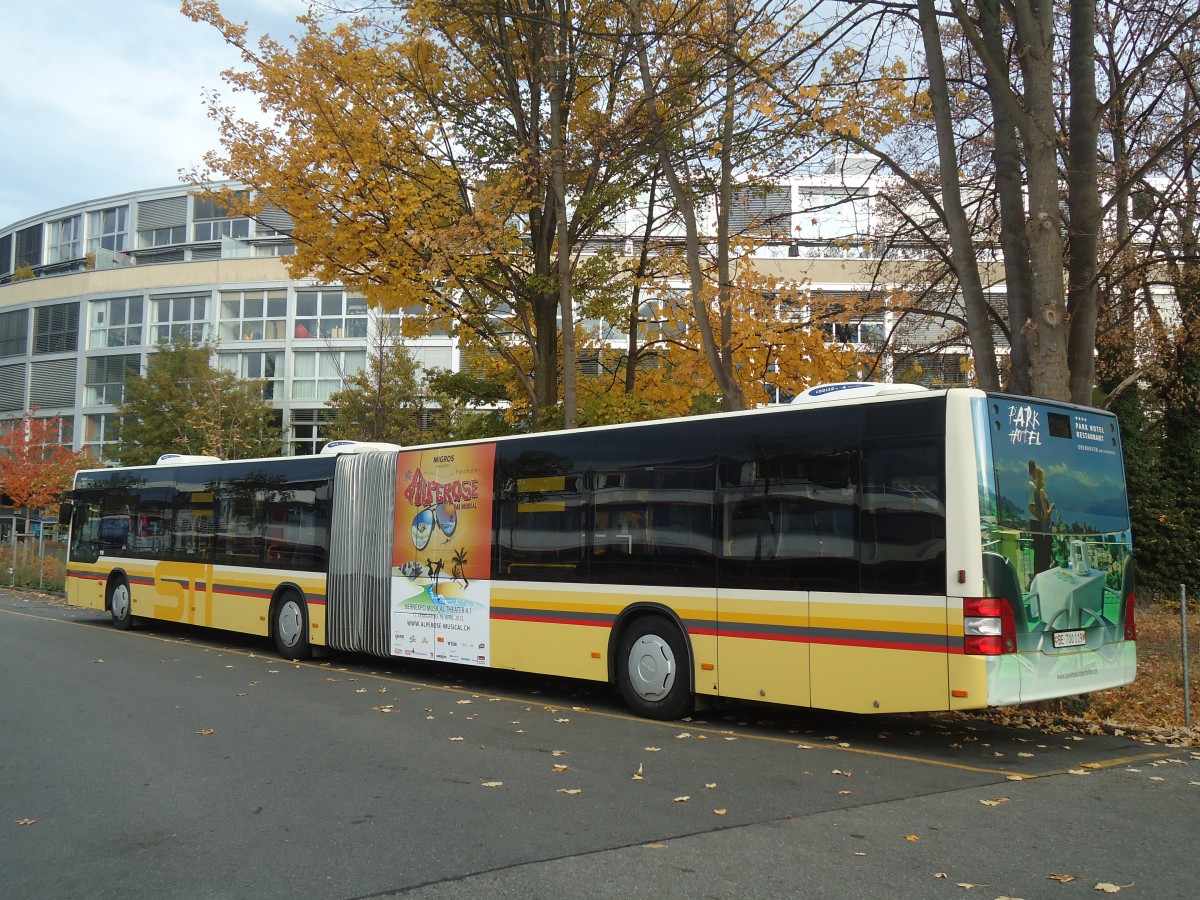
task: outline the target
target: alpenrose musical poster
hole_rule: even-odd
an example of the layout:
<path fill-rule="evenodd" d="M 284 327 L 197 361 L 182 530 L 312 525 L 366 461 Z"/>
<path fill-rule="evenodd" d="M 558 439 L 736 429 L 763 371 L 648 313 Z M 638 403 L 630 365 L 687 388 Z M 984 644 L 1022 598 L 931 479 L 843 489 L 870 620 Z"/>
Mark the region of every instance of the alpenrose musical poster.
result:
<path fill-rule="evenodd" d="M 431 659 L 487 666 L 490 658 L 489 612 L 495 444 L 399 452 L 396 509 L 392 571 L 391 652 L 396 656 Z"/>

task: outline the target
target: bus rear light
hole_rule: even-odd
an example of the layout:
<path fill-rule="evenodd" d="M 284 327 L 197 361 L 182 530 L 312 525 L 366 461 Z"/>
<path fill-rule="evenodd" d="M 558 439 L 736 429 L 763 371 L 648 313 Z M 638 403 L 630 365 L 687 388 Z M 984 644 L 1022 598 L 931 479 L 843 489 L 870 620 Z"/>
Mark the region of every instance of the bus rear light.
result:
<path fill-rule="evenodd" d="M 1016 652 L 1015 622 L 1009 601 L 1004 598 L 967 598 L 963 600 L 964 623 L 964 653 L 971 655 L 1000 655 Z"/>
<path fill-rule="evenodd" d="M 1137 598 L 1136 591 L 1131 591 L 1126 595 L 1125 602 L 1124 631 L 1125 640 L 1134 641 L 1137 639 L 1137 630 L 1135 616 L 1135 610 Z"/>

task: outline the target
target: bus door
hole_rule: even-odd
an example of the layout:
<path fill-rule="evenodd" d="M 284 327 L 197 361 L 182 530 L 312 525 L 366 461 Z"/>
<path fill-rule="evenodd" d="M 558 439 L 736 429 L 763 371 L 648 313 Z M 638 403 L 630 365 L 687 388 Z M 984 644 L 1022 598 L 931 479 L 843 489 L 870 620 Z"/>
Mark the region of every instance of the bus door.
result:
<path fill-rule="evenodd" d="M 161 503 L 165 507 L 169 501 L 171 509 L 169 542 L 164 539 L 161 543 L 163 549 L 156 553 L 154 618 L 213 627 L 214 623 L 212 606 L 213 554 L 216 531 L 214 493 L 215 473 L 206 479 L 206 468 L 202 467 L 190 473 L 186 480 L 180 480 L 171 492 L 170 500 L 163 496 Z M 147 508 L 148 519 L 153 517 Z M 149 505 L 155 500 L 147 498 Z"/>

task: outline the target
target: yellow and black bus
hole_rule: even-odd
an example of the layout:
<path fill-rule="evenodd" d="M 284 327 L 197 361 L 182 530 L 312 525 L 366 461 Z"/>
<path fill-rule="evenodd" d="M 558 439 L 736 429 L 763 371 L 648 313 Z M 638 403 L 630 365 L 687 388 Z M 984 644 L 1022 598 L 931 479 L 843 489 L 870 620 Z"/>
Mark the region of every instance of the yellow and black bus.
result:
<path fill-rule="evenodd" d="M 141 618 L 184 622 L 272 638 L 285 658 L 306 658 L 314 647 L 500 668 L 613 683 L 636 713 L 662 719 L 685 715 L 699 698 L 734 698 L 862 713 L 981 708 L 1070 695 L 1128 683 L 1134 678 L 1136 647 L 1131 537 L 1119 434 L 1114 416 L 1097 410 L 969 389 L 930 391 L 903 386 L 850 384 L 813 388 L 790 404 L 743 412 L 409 448 L 331 444 L 322 455 L 228 462 L 179 457 L 152 466 L 80 471 L 71 494 L 67 598 L 72 605 L 108 610 L 119 629 Z"/>

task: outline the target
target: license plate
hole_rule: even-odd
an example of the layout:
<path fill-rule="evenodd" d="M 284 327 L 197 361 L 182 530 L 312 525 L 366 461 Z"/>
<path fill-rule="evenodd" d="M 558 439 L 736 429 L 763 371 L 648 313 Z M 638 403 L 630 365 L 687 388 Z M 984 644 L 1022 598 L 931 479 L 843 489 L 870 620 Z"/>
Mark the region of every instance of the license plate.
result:
<path fill-rule="evenodd" d="M 1085 645 L 1086 641 L 1085 632 L 1082 630 L 1054 632 L 1053 636 L 1053 646 L 1056 648 L 1063 648 L 1081 646 Z"/>

